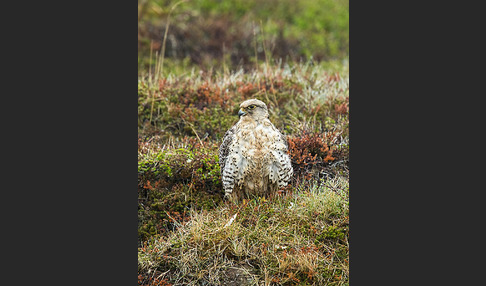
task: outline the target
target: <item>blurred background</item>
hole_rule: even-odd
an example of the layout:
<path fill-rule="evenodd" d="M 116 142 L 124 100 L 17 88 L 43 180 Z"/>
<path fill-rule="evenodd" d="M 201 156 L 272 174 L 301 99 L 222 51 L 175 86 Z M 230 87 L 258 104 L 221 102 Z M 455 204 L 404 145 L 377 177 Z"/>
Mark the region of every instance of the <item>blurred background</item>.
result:
<path fill-rule="evenodd" d="M 307 61 L 311 59 L 318 62 L 342 61 L 348 58 L 349 50 L 349 0 L 267 0 L 263 1 L 247 0 L 189 0 L 185 1 L 167 0 L 138 0 L 138 53 L 139 75 L 155 65 L 156 58 L 163 53 L 165 60 L 164 64 L 166 73 L 172 72 L 192 66 L 196 66 L 201 69 L 218 68 L 227 68 L 232 70 L 241 68 L 248 70 L 254 67 L 258 62 L 275 60 L 285 62 Z"/>

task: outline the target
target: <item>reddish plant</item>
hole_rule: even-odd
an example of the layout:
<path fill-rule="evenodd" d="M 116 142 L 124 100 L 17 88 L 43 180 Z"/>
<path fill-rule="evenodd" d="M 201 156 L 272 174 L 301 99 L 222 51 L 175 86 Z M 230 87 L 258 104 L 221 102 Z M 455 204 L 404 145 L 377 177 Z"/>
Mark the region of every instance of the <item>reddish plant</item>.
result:
<path fill-rule="evenodd" d="M 331 142 L 334 135 L 331 133 L 312 133 L 304 131 L 300 137 L 288 137 L 289 151 L 291 157 L 292 165 L 294 169 L 294 177 L 296 182 L 306 181 L 310 180 L 315 173 L 315 169 L 322 169 L 330 162 L 334 161 L 333 152 L 334 149 L 329 146 L 327 142 Z"/>

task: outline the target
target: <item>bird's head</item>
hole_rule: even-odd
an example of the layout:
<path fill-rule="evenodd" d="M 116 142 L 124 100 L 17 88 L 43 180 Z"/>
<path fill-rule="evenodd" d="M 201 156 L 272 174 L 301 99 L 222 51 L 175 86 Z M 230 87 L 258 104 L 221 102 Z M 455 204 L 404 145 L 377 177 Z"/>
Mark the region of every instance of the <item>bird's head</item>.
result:
<path fill-rule="evenodd" d="M 269 116 L 267 107 L 265 103 L 257 99 L 250 99 L 245 101 L 240 104 L 240 109 L 238 113 L 240 119 L 245 118 L 251 118 L 256 121 L 261 121 L 259 120 L 267 119 Z"/>

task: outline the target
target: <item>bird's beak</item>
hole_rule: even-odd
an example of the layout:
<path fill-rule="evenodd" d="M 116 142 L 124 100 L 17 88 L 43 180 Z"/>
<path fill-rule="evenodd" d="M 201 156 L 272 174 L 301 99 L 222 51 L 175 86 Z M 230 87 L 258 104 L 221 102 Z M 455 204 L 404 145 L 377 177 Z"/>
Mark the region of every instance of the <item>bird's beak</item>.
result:
<path fill-rule="evenodd" d="M 244 112 L 241 108 L 238 113 L 239 117 L 240 117 L 247 114 L 248 113 Z"/>

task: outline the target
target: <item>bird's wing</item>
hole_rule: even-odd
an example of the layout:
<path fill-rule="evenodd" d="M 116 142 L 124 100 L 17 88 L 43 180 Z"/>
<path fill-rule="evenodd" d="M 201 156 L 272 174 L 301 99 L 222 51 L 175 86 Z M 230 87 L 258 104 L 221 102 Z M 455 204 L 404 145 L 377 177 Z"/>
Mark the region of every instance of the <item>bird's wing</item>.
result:
<path fill-rule="evenodd" d="M 219 152 L 219 156 L 220 172 L 222 176 L 224 174 L 223 173 L 228 155 L 230 150 L 230 146 L 233 140 L 235 131 L 236 129 L 236 125 L 235 125 L 229 129 L 224 135 L 222 144 L 220 145 Z"/>
<path fill-rule="evenodd" d="M 285 146 L 285 149 L 289 150 L 288 149 L 288 145 L 287 136 L 285 135 L 277 129 L 281 142 L 282 140 Z"/>
<path fill-rule="evenodd" d="M 236 130 L 236 125 L 227 131 L 224 138 L 219 150 L 220 171 L 221 171 L 222 182 L 225 195 L 230 195 L 232 192 L 239 173 L 239 169 L 238 163 L 241 159 L 239 154 L 233 150 Z M 238 146 L 236 149 L 239 150 Z"/>
<path fill-rule="evenodd" d="M 291 177 L 293 174 L 293 169 L 290 156 L 288 153 L 288 145 L 287 136 L 286 136 L 278 130 L 278 137 L 279 141 L 285 146 L 282 150 L 277 150 L 277 156 L 279 159 L 275 170 L 277 174 L 278 182 L 278 187 L 280 188 L 287 185 L 290 181 Z"/>

